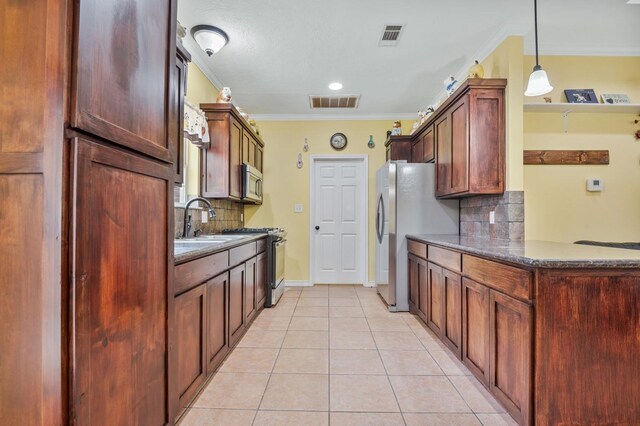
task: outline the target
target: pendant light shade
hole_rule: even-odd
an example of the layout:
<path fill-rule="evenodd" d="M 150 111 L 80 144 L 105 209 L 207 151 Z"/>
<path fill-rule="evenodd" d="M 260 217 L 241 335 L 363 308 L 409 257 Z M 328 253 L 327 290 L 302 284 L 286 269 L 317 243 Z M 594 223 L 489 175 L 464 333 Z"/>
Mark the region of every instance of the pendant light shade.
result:
<path fill-rule="evenodd" d="M 533 71 L 529 78 L 527 88 L 524 94 L 526 96 L 540 96 L 550 92 L 554 89 L 550 84 L 547 74 L 539 64 L 538 49 L 538 39 L 537 16 L 537 0 L 534 0 L 534 21 L 535 41 L 536 63 L 533 69 Z"/>
<path fill-rule="evenodd" d="M 227 34 L 217 27 L 206 25 L 200 25 L 192 28 L 191 33 L 193 37 L 200 47 L 200 48 L 206 52 L 209 57 L 221 50 L 229 41 Z"/>

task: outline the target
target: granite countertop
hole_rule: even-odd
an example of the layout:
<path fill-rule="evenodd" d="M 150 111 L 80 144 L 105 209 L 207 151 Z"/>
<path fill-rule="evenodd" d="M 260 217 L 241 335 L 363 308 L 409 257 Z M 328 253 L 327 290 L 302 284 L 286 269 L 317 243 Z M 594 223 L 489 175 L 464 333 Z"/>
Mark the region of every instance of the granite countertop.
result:
<path fill-rule="evenodd" d="M 419 234 L 406 236 L 409 238 L 489 258 L 533 267 L 546 268 L 640 268 L 640 251 L 634 250 L 575 244 L 536 240 L 514 241 L 467 237 L 455 235 L 440 235 Z"/>
<path fill-rule="evenodd" d="M 216 236 L 223 237 L 234 237 L 226 241 L 207 240 L 213 236 L 204 235 L 200 237 L 185 239 L 186 240 L 178 239 L 174 240 L 174 263 L 179 264 L 183 263 L 237 246 L 245 244 L 266 237 L 266 234 L 221 234 Z"/>

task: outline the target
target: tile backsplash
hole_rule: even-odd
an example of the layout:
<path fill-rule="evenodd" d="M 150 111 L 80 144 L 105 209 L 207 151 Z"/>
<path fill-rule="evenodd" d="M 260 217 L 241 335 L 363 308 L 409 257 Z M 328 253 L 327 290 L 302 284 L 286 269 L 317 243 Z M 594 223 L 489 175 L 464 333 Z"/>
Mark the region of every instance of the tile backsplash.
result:
<path fill-rule="evenodd" d="M 464 236 L 511 240 L 524 240 L 524 191 L 507 191 L 503 194 L 479 196 L 462 199 L 460 203 L 460 234 Z M 490 211 L 495 211 L 495 224 L 490 224 Z"/>
<path fill-rule="evenodd" d="M 209 219 L 207 223 L 202 223 L 202 212 L 207 210 L 195 208 L 195 203 L 188 209 L 191 216 L 191 222 L 192 226 L 188 236 L 192 236 L 195 230 L 201 229 L 204 234 L 218 233 L 224 229 L 231 228 L 238 228 L 243 227 L 242 215 L 244 210 L 242 203 L 226 200 L 210 200 L 213 207 L 216 212 L 216 219 Z M 184 207 L 174 207 L 175 223 L 175 238 L 181 237 L 183 230 Z"/>

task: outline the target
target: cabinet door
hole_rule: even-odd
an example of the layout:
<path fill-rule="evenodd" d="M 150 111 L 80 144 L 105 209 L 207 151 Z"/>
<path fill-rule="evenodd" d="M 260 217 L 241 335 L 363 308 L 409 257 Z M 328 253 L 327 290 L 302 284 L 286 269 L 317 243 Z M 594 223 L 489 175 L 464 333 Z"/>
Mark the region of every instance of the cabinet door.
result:
<path fill-rule="evenodd" d="M 174 319 L 172 281 L 173 258 L 167 229 L 173 229 L 173 171 L 170 164 L 159 163 L 84 139 L 77 138 L 72 141 L 70 158 L 74 158 L 72 188 L 73 197 L 70 215 L 74 232 L 71 239 L 72 269 L 70 342 L 72 350 L 70 367 L 73 378 L 73 395 L 78 396 L 70 402 L 77 424 L 167 424 L 170 420 L 167 401 L 168 387 L 174 388 L 167 374 L 169 333 L 173 332 L 168 323 Z M 138 221 L 145 216 L 144 227 Z"/>
<path fill-rule="evenodd" d="M 443 273 L 444 292 L 445 300 L 443 304 L 444 310 L 444 318 L 443 339 L 445 343 L 460 359 L 462 355 L 462 329 L 461 290 L 461 276 L 444 268 Z"/>
<path fill-rule="evenodd" d="M 229 274 L 226 272 L 207 282 L 206 286 L 207 304 L 207 325 L 206 329 L 207 337 L 207 370 L 208 374 L 213 373 L 229 350 L 228 333 L 228 314 Z"/>
<path fill-rule="evenodd" d="M 248 164 L 253 165 L 251 158 L 250 152 L 252 148 L 252 139 L 250 133 L 243 129 L 242 134 L 242 162 Z"/>
<path fill-rule="evenodd" d="M 422 139 L 419 139 L 419 140 L 412 144 L 411 155 L 411 162 L 414 163 L 421 163 L 423 160 L 423 148 Z"/>
<path fill-rule="evenodd" d="M 428 299 L 427 324 L 437 335 L 442 337 L 444 333 L 444 316 L 445 310 L 444 305 L 445 301 L 444 286 L 443 272 L 442 268 L 432 263 L 428 263 L 427 295 Z"/>
<path fill-rule="evenodd" d="M 427 321 L 429 311 L 429 307 L 428 286 L 429 280 L 428 263 L 422 259 L 418 259 L 418 316 L 422 318 L 425 321 Z"/>
<path fill-rule="evenodd" d="M 117 2 L 96 0 L 82 0 L 75 3 L 76 26 L 71 84 L 71 125 L 116 143 L 165 161 L 171 160 L 167 134 L 168 85 L 174 62 L 175 22 L 175 4 L 174 0 L 121 0 Z"/>
<path fill-rule="evenodd" d="M 417 313 L 418 309 L 419 297 L 419 292 L 418 288 L 419 284 L 419 266 L 418 262 L 419 260 L 414 254 L 408 253 L 408 269 L 409 291 L 409 295 L 410 311 Z"/>
<path fill-rule="evenodd" d="M 174 163 L 175 179 L 175 184 L 182 184 L 184 180 L 183 174 L 184 152 L 184 137 L 183 133 L 184 115 L 184 98 L 186 91 L 185 84 L 186 86 L 187 63 L 181 56 L 177 56 L 171 80 L 169 108 L 169 145 Z"/>
<path fill-rule="evenodd" d="M 255 162 L 256 166 L 255 167 L 261 172 L 263 172 L 263 148 L 258 145 L 256 147 L 256 155 Z"/>
<path fill-rule="evenodd" d="M 262 252 L 257 256 L 256 273 L 256 309 L 259 310 L 263 308 L 265 303 L 266 292 L 267 278 L 267 257 L 266 252 Z"/>
<path fill-rule="evenodd" d="M 532 332 L 532 309 L 529 305 L 492 290 L 490 294 L 490 389 L 495 397 L 503 404 L 519 424 L 529 424 L 531 415 L 532 384 L 531 380 Z"/>
<path fill-rule="evenodd" d="M 489 387 L 489 289 L 485 286 L 469 279 L 463 277 L 462 284 L 462 300 L 463 342 L 462 346 L 463 350 L 463 361 L 465 364 L 476 377 Z"/>
<path fill-rule="evenodd" d="M 245 322 L 248 323 L 252 320 L 256 312 L 256 269 L 257 259 L 255 257 L 246 261 L 245 266 Z"/>
<path fill-rule="evenodd" d="M 244 331 L 245 323 L 245 306 L 244 302 L 245 282 L 245 265 L 242 264 L 232 269 L 229 273 L 229 283 L 230 287 L 229 292 L 229 343 L 231 347 L 234 347 Z"/>
<path fill-rule="evenodd" d="M 436 195 L 439 196 L 448 194 L 451 183 L 452 158 L 450 133 L 449 129 L 450 125 L 449 115 L 445 114 L 437 119 L 434 125 L 435 141 L 437 147 L 436 154 L 437 158 L 436 163 Z"/>
<path fill-rule="evenodd" d="M 179 403 L 179 409 L 185 408 L 207 376 L 205 336 L 206 324 L 206 285 L 201 285 L 175 298 L 175 324 L 177 360 L 177 380 Z"/>
<path fill-rule="evenodd" d="M 434 134 L 434 127 L 430 126 L 425 132 L 421 138 L 422 142 L 422 146 L 423 154 L 422 162 L 428 163 L 433 162 L 435 157 Z"/>
<path fill-rule="evenodd" d="M 469 145 L 468 122 L 468 96 L 465 96 L 454 104 L 451 108 L 450 117 L 451 162 L 450 179 L 450 185 L 446 191 L 453 194 L 468 191 L 469 187 Z"/>
<path fill-rule="evenodd" d="M 230 118 L 230 141 L 229 139 L 230 146 L 229 151 L 230 155 L 229 164 L 229 197 L 240 199 L 242 195 L 242 154 L 243 130 L 240 123 L 231 117 Z"/>

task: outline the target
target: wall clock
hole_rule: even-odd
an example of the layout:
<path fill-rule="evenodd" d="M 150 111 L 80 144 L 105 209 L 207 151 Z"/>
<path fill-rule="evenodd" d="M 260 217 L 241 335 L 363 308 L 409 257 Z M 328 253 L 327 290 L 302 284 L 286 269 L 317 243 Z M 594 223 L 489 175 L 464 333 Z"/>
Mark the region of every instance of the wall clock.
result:
<path fill-rule="evenodd" d="M 342 133 L 336 133 L 330 137 L 330 143 L 332 147 L 333 148 L 337 150 L 341 150 L 345 148 L 347 144 L 347 137 Z"/>

